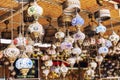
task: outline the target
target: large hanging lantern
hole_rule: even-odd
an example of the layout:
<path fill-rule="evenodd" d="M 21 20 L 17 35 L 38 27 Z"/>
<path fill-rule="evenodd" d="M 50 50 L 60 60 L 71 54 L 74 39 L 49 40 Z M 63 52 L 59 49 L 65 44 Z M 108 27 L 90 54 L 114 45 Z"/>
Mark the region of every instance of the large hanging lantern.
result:
<path fill-rule="evenodd" d="M 26 76 L 30 68 L 32 68 L 33 64 L 32 60 L 28 58 L 19 58 L 16 62 L 15 64 L 16 68 L 20 70 L 24 77 L 25 76 Z"/>
<path fill-rule="evenodd" d="M 16 59 L 20 53 L 19 49 L 17 48 L 16 47 L 13 43 L 9 45 L 8 48 L 6 48 L 3 52 L 6 58 L 7 57 L 10 61 L 12 64 Z"/>
<path fill-rule="evenodd" d="M 30 32 L 30 33 L 34 34 L 35 38 L 40 37 L 38 36 L 44 35 L 44 31 L 43 26 L 36 21 L 36 22 L 30 25 L 29 25 L 28 29 Z"/>
<path fill-rule="evenodd" d="M 110 39 L 111 43 L 112 41 L 115 46 L 118 42 L 120 38 L 119 35 L 118 35 L 113 31 L 112 35 L 109 36 L 109 41 Z"/>
<path fill-rule="evenodd" d="M 43 14 L 43 8 L 39 6 L 35 1 L 34 4 L 30 7 L 28 9 L 28 13 L 31 17 L 32 15 L 36 18 L 34 19 L 39 19 L 37 18 Z"/>

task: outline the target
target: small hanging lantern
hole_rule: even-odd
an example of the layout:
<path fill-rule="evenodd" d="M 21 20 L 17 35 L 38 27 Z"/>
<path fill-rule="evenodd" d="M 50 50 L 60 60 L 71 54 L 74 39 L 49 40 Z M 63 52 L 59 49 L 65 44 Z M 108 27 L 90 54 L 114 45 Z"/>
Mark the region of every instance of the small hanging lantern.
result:
<path fill-rule="evenodd" d="M 112 42 L 110 40 L 106 40 L 105 42 L 105 46 L 109 48 L 112 46 Z"/>
<path fill-rule="evenodd" d="M 102 46 L 104 47 L 100 47 L 98 50 L 98 53 L 101 54 L 106 55 L 108 52 L 109 51 L 107 47 L 106 46 Z"/>
<path fill-rule="evenodd" d="M 55 34 L 55 38 L 61 39 L 65 37 L 65 33 L 61 31 L 60 31 L 56 33 Z"/>
<path fill-rule="evenodd" d="M 44 61 L 51 59 L 50 58 L 50 56 L 46 55 L 44 55 L 40 58 Z"/>
<path fill-rule="evenodd" d="M 96 33 L 100 33 L 101 36 L 103 36 L 106 31 L 106 27 L 101 24 L 100 23 L 98 27 L 96 27 Z"/>
<path fill-rule="evenodd" d="M 76 43 L 75 44 L 75 48 L 72 49 L 72 54 L 79 55 L 82 53 L 82 50 L 78 47 Z"/>
<path fill-rule="evenodd" d="M 75 57 L 71 57 L 67 59 L 67 63 L 68 61 L 73 69 L 73 67 L 76 61 L 76 58 Z"/>
<path fill-rule="evenodd" d="M 81 45 L 82 43 L 85 38 L 85 34 L 79 30 L 78 31 L 78 32 L 73 35 L 74 40 L 77 41 L 77 39 L 80 43 Z"/>
<path fill-rule="evenodd" d="M 47 60 L 49 61 L 45 61 L 45 66 L 47 67 L 51 67 L 53 65 L 53 61 L 51 60 Z"/>
<path fill-rule="evenodd" d="M 103 60 L 103 57 L 101 55 L 97 55 L 99 56 L 96 56 L 95 60 L 96 60 L 97 63 L 98 61 L 99 66 Z"/>
<path fill-rule="evenodd" d="M 61 45 L 61 49 L 63 50 L 67 49 L 65 50 L 69 50 L 73 48 L 72 45 L 72 43 L 68 42 L 62 42 Z"/>
<path fill-rule="evenodd" d="M 18 37 L 14 39 L 14 44 L 17 46 L 26 46 L 28 43 L 28 41 L 25 37 L 24 38 L 20 32 Z"/>
<path fill-rule="evenodd" d="M 50 72 L 50 70 L 48 69 L 44 69 L 43 72 L 44 75 L 45 73 L 45 79 L 47 80 L 48 76 L 48 75 Z"/>
<path fill-rule="evenodd" d="M 90 67 L 95 70 L 97 66 L 97 63 L 95 61 L 91 61 L 93 62 L 90 62 Z"/>
<path fill-rule="evenodd" d="M 68 71 L 68 69 L 64 64 L 63 62 L 60 69 L 64 78 L 65 78 L 66 75 Z"/>
<path fill-rule="evenodd" d="M 72 26 L 74 26 L 81 27 L 84 23 L 84 19 L 77 13 L 76 17 L 72 19 Z"/>
<path fill-rule="evenodd" d="M 109 40 L 114 43 L 112 44 L 115 45 L 118 43 L 118 42 L 120 38 L 119 35 L 118 35 L 113 31 L 112 35 L 109 36 Z"/>

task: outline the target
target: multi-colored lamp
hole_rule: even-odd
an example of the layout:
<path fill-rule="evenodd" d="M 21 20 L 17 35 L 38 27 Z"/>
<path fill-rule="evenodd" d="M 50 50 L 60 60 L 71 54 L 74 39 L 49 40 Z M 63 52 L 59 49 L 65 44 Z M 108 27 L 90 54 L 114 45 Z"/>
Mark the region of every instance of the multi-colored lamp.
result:
<path fill-rule="evenodd" d="M 8 48 L 6 48 L 3 52 L 6 58 L 7 57 L 9 59 L 10 63 L 14 63 L 14 62 L 20 53 L 19 49 L 17 48 L 16 47 L 13 43 L 9 45 Z"/>
<path fill-rule="evenodd" d="M 72 26 L 75 26 L 79 28 L 84 24 L 84 19 L 77 13 L 75 18 L 72 19 Z"/>
<path fill-rule="evenodd" d="M 41 16 L 43 13 L 43 8 L 38 5 L 37 2 L 33 2 L 35 3 L 30 7 L 28 9 L 28 13 L 30 16 L 34 16 L 35 20 L 38 20 L 39 16 Z"/>
<path fill-rule="evenodd" d="M 30 25 L 29 25 L 28 29 L 30 32 L 31 33 L 36 37 L 34 38 L 39 38 L 37 37 L 44 35 L 44 30 L 42 25 L 38 23 L 40 22 L 37 21 L 36 22 Z"/>
<path fill-rule="evenodd" d="M 28 41 L 25 37 L 24 38 L 20 32 L 18 37 L 14 39 L 14 44 L 17 46 L 26 46 L 28 43 Z"/>
<path fill-rule="evenodd" d="M 102 46 L 104 47 L 100 47 L 98 50 L 98 53 L 103 55 L 104 58 L 105 56 L 109 51 L 109 50 L 106 46 Z"/>
<path fill-rule="evenodd" d="M 96 33 L 99 33 L 102 37 L 106 31 L 106 27 L 104 26 L 100 23 L 98 27 L 96 27 Z"/>
<path fill-rule="evenodd" d="M 80 42 L 78 43 L 82 44 L 84 39 L 85 39 L 85 34 L 79 30 L 78 31 L 78 32 L 73 35 L 74 40 Z"/>
<path fill-rule="evenodd" d="M 32 60 L 26 57 L 27 58 L 20 58 L 16 61 L 15 66 L 19 71 L 20 69 L 20 71 L 25 78 L 30 68 L 32 68 L 33 64 Z"/>

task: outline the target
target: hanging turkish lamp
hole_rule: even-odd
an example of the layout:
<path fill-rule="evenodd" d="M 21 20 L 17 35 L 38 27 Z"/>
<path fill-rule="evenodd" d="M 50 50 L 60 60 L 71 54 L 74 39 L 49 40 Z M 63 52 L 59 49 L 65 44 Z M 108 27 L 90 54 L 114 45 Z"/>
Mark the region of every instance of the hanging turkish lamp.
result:
<path fill-rule="evenodd" d="M 29 58 L 28 57 L 25 53 L 23 53 L 21 58 L 20 58 L 16 61 L 15 66 L 19 71 L 20 69 L 20 71 L 25 78 L 26 76 L 29 71 L 29 69 L 31 69 L 33 65 L 33 63 L 31 59 Z"/>
<path fill-rule="evenodd" d="M 101 37 L 102 38 L 97 39 L 97 44 L 105 44 L 106 39 L 105 41 L 105 39 Z"/>
<path fill-rule="evenodd" d="M 6 58 L 7 57 L 8 58 L 11 64 L 13 64 L 17 57 L 19 56 L 20 52 L 18 48 L 16 48 L 16 47 L 12 42 L 3 52 Z"/>
<path fill-rule="evenodd" d="M 14 41 L 14 45 L 16 45 L 19 49 L 24 50 L 25 46 L 28 44 L 28 40 L 24 37 L 23 36 L 21 33 L 22 32 L 20 32 L 18 37 L 14 39 L 13 43 Z"/>
<path fill-rule="evenodd" d="M 36 21 L 34 23 L 29 25 L 28 30 L 31 31 L 29 32 L 33 34 L 35 38 L 36 38 L 40 37 L 44 35 L 44 30 L 42 25 L 38 23 L 40 22 Z"/>
<path fill-rule="evenodd" d="M 71 57 L 67 59 L 67 61 L 70 65 L 71 68 L 73 68 L 75 63 L 76 63 L 76 58 L 75 57 Z"/>
<path fill-rule="evenodd" d="M 36 1 L 34 1 L 33 5 L 28 8 L 28 13 L 30 16 L 34 16 L 35 20 L 38 20 L 39 16 L 41 16 L 43 13 L 43 8 L 38 5 Z"/>
<path fill-rule="evenodd" d="M 119 35 L 118 35 L 113 31 L 111 35 L 110 34 L 109 39 L 113 44 L 115 46 L 118 42 L 120 38 Z"/>
<path fill-rule="evenodd" d="M 103 56 L 99 55 L 95 57 L 96 62 L 98 62 L 99 66 L 101 64 L 103 60 Z"/>
<path fill-rule="evenodd" d="M 49 69 L 45 69 L 41 72 L 43 72 L 44 75 L 45 73 L 45 79 L 47 80 L 48 79 L 48 75 L 50 72 L 50 70 Z"/>
<path fill-rule="evenodd" d="M 109 49 L 105 46 L 103 46 L 98 49 L 98 53 L 103 55 L 104 58 L 106 55 L 109 51 Z"/>
<path fill-rule="evenodd" d="M 106 27 L 104 26 L 103 26 L 100 22 L 98 27 L 96 27 L 96 33 L 99 33 L 102 37 L 106 31 Z"/>
<path fill-rule="evenodd" d="M 63 77 L 65 78 L 66 75 L 68 71 L 68 69 L 63 62 L 60 68 L 60 72 L 61 71 Z"/>
<path fill-rule="evenodd" d="M 85 79 L 90 80 L 94 78 L 95 76 L 95 71 L 93 69 L 89 68 L 85 73 Z"/>
<path fill-rule="evenodd" d="M 85 34 L 84 33 L 79 30 L 81 29 L 78 29 L 78 32 L 73 35 L 74 40 L 80 42 L 78 43 L 82 44 L 85 38 Z"/>
<path fill-rule="evenodd" d="M 74 54 L 78 56 L 82 53 L 82 50 L 78 47 L 77 43 L 75 43 L 75 47 L 73 48 L 72 49 L 72 54 Z"/>
<path fill-rule="evenodd" d="M 55 46 L 54 48 L 52 44 L 51 46 L 47 51 L 47 53 L 52 57 L 50 58 L 55 58 L 56 57 L 56 53 Z"/>
<path fill-rule="evenodd" d="M 98 64 L 94 61 L 93 61 L 91 62 L 90 63 L 90 69 L 91 67 L 94 71 L 96 69 L 97 65 Z"/>
<path fill-rule="evenodd" d="M 55 38 L 56 38 L 60 39 L 65 37 L 65 33 L 61 31 L 60 31 L 56 33 L 55 34 Z"/>
<path fill-rule="evenodd" d="M 106 40 L 105 42 L 105 46 L 109 48 L 112 47 L 112 42 L 110 40 Z"/>
<path fill-rule="evenodd" d="M 75 17 L 72 19 L 72 24 L 71 22 L 72 26 L 75 26 L 79 28 L 84 24 L 84 19 L 77 13 Z"/>
<path fill-rule="evenodd" d="M 53 61 L 51 60 L 47 60 L 49 61 L 45 61 L 45 63 L 44 63 L 46 67 L 51 67 L 53 65 Z"/>

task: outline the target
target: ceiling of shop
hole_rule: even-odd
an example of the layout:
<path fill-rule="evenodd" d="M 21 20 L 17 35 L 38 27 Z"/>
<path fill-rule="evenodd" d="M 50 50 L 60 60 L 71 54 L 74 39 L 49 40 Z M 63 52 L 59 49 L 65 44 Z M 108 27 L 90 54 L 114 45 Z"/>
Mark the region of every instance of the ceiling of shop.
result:
<path fill-rule="evenodd" d="M 86 27 L 90 21 L 90 19 L 88 17 L 88 12 L 92 13 L 96 12 L 99 8 L 106 8 L 110 10 L 111 14 L 112 21 L 114 28 L 119 35 L 120 33 L 119 34 L 120 30 L 119 32 L 120 25 L 119 27 L 120 23 L 120 20 L 119 11 L 114 8 L 114 4 L 107 1 L 108 0 L 103 1 L 103 6 L 99 7 L 96 1 L 97 0 L 80 0 L 81 6 L 81 11 L 79 12 L 82 17 L 83 17 L 85 21 L 85 25 L 84 23 L 83 27 Z M 15 31 L 19 25 L 21 25 L 22 18 L 21 11 L 21 7 L 22 7 L 21 3 L 17 2 L 14 0 L 10 1 L 12 0 L 1 0 L 0 3 L 0 32 L 5 31 L 3 30 L 7 27 L 6 26 L 4 22 L 6 20 L 10 20 L 11 18 L 11 9 L 13 6 L 14 15 L 12 15 L 13 17 L 13 26 Z M 57 19 L 62 13 L 62 3 L 66 0 L 37 0 L 37 3 L 43 8 L 44 12 L 43 14 L 39 19 L 40 24 L 41 24 L 45 27 L 46 25 L 47 27 L 49 23 L 46 19 L 47 17 L 51 17 L 52 19 L 52 25 L 56 27 L 58 26 L 57 23 Z M 110 27 L 111 20 L 109 20 L 102 23 L 106 26 L 107 26 L 107 34 L 111 34 L 111 25 Z M 27 3 L 24 3 L 24 9 L 27 9 Z M 8 27 L 10 29 L 11 29 L 11 25 L 9 22 Z M 73 26 L 72 28 L 74 28 Z"/>

